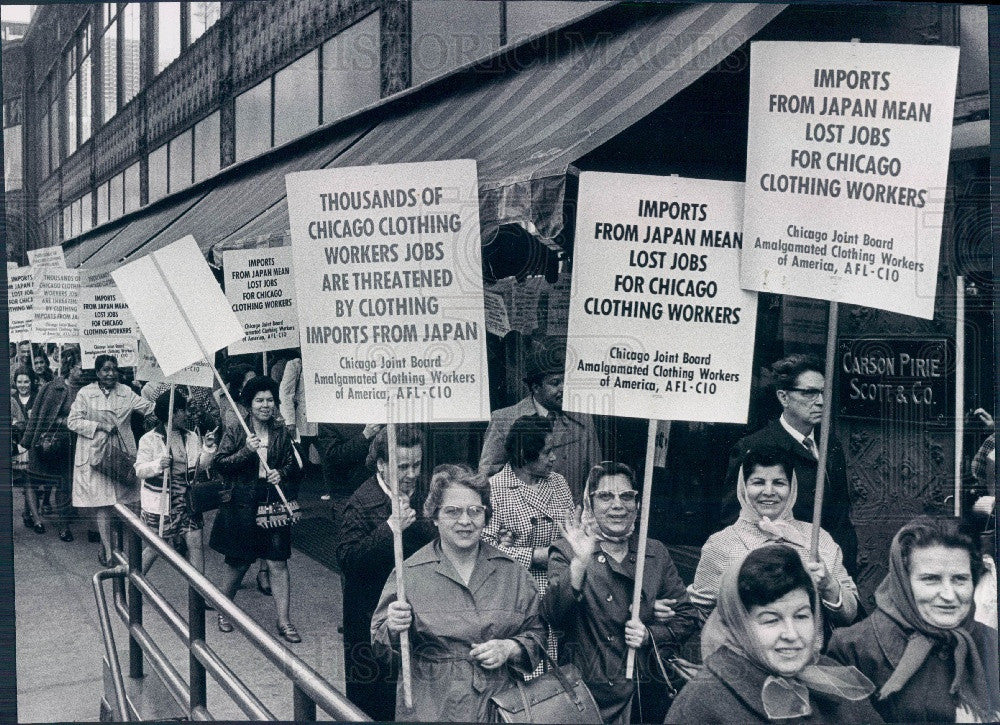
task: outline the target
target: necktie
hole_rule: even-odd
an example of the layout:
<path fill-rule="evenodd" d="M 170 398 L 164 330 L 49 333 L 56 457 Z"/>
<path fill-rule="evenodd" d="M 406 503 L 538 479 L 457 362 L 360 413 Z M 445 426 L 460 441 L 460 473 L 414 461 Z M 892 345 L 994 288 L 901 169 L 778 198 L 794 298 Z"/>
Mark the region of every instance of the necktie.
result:
<path fill-rule="evenodd" d="M 815 445 L 812 439 L 807 437 L 803 439 L 802 444 L 814 458 L 818 458 L 816 450 Z"/>

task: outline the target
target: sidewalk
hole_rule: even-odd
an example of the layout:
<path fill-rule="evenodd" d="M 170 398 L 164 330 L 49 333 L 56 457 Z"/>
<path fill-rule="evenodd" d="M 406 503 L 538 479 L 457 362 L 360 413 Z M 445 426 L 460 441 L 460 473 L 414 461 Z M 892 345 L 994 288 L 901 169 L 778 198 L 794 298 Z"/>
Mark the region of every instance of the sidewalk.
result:
<path fill-rule="evenodd" d="M 51 525 L 43 536 L 25 528 L 20 521 L 21 497 L 15 496 L 14 552 L 18 713 L 19 722 L 97 721 L 103 688 L 102 667 L 103 647 L 91 579 L 99 567 L 97 560 L 99 545 L 86 542 L 86 527 L 79 521 L 73 530 L 77 541 L 62 543 Z M 289 563 L 292 577 L 292 619 L 304 641 L 288 647 L 337 688 L 343 690 L 342 636 L 337 631 L 341 621 L 342 605 L 339 575 L 295 549 Z M 217 630 L 214 612 L 208 612 L 207 640 L 220 656 L 279 719 L 292 719 L 291 684 L 236 631 L 225 635 Z M 149 606 L 144 611 L 144 625 L 180 673 L 186 677 L 188 666 L 187 649 Z M 267 631 L 276 634 L 273 603 L 257 591 L 252 568 L 234 601 Z M 180 576 L 166 563 L 157 562 L 149 573 L 151 581 L 186 618 L 187 595 Z M 247 719 L 209 675 L 208 709 L 216 719 Z M 305 483 L 299 499 L 307 517 L 327 517 L 331 503 L 319 501 L 318 481 Z M 213 582 L 221 581 L 224 564 L 219 553 L 206 550 L 206 574 Z M 122 665 L 127 668 L 127 633 L 115 614 L 111 614 Z M 206 542 L 214 514 L 206 515 Z"/>

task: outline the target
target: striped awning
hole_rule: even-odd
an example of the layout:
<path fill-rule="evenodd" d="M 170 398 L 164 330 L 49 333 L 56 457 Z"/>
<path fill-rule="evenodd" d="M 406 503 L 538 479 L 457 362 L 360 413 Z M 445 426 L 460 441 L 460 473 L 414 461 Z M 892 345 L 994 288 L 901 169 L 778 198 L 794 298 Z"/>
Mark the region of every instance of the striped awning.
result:
<path fill-rule="evenodd" d="M 205 249 L 245 246 L 253 239 L 274 239 L 289 229 L 283 176 L 292 170 L 467 158 L 477 160 L 480 191 L 480 215 L 484 244 L 502 224 L 519 224 L 549 246 L 565 227 L 564 206 L 567 171 L 573 162 L 645 117 L 732 54 L 782 11 L 784 5 L 707 3 L 694 5 L 641 4 L 612 7 L 589 18 L 504 51 L 477 64 L 397 97 L 346 122 L 316 132 L 304 149 L 213 189 L 155 230 L 136 220 L 91 256 L 93 264 L 116 262 L 161 247 L 191 232 Z"/>

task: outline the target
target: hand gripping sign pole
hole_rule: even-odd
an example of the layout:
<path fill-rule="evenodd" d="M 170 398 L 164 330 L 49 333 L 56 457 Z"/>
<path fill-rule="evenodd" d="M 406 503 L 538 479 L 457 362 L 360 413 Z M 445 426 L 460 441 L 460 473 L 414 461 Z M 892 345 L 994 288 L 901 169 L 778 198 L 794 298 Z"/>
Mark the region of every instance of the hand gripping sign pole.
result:
<path fill-rule="evenodd" d="M 389 483 L 391 494 L 392 515 L 397 525 L 393 529 L 393 548 L 397 597 L 400 602 L 406 601 L 403 567 L 402 514 L 398 483 L 398 468 L 396 444 L 396 424 L 391 400 L 387 406 L 387 438 Z M 404 695 L 404 701 L 407 708 L 412 708 L 412 678 L 411 673 L 409 631 L 399 633 Z"/>
<path fill-rule="evenodd" d="M 162 478 L 163 482 L 158 533 L 162 539 L 165 529 L 165 522 L 170 510 L 170 495 L 172 482 L 171 478 L 172 472 L 172 453 L 171 440 L 173 424 L 175 393 L 175 384 L 171 383 L 169 389 L 168 419 L 166 425 L 165 437 L 167 454 L 171 461 L 163 472 Z"/>
<path fill-rule="evenodd" d="M 648 425 L 647 445 L 643 483 L 643 494 L 640 515 L 639 538 L 637 544 L 637 555 L 635 571 L 635 581 L 631 609 L 631 621 L 641 624 L 639 617 L 646 550 L 652 494 L 652 486 L 653 470 L 656 451 L 658 421 L 651 419 Z M 633 676 L 636 650 L 629 647 L 626 663 L 626 678 L 631 680 Z M 670 421 L 664 421 L 665 438 L 664 447 L 668 446 L 670 431 Z"/>

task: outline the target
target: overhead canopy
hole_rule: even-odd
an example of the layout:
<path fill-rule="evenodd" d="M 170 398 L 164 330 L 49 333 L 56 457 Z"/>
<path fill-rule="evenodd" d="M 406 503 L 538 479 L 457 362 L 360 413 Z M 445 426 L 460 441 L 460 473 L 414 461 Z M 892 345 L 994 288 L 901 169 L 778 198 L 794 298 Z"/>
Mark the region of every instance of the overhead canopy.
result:
<path fill-rule="evenodd" d="M 618 6 L 498 54 L 443 79 L 432 82 L 263 157 L 255 167 L 222 180 L 203 194 L 191 189 L 176 206 L 167 199 L 108 237 L 102 230 L 82 241 L 79 261 L 87 265 L 119 262 L 130 256 L 147 253 L 191 233 L 205 249 L 244 246 L 249 239 L 274 238 L 288 229 L 284 174 L 301 169 L 470 158 L 478 162 L 481 220 L 484 242 L 503 224 L 518 224 L 549 244 L 563 231 L 566 172 L 571 163 L 646 116 L 742 46 L 781 11 L 784 5 L 708 3 L 695 5 L 650 5 Z"/>

